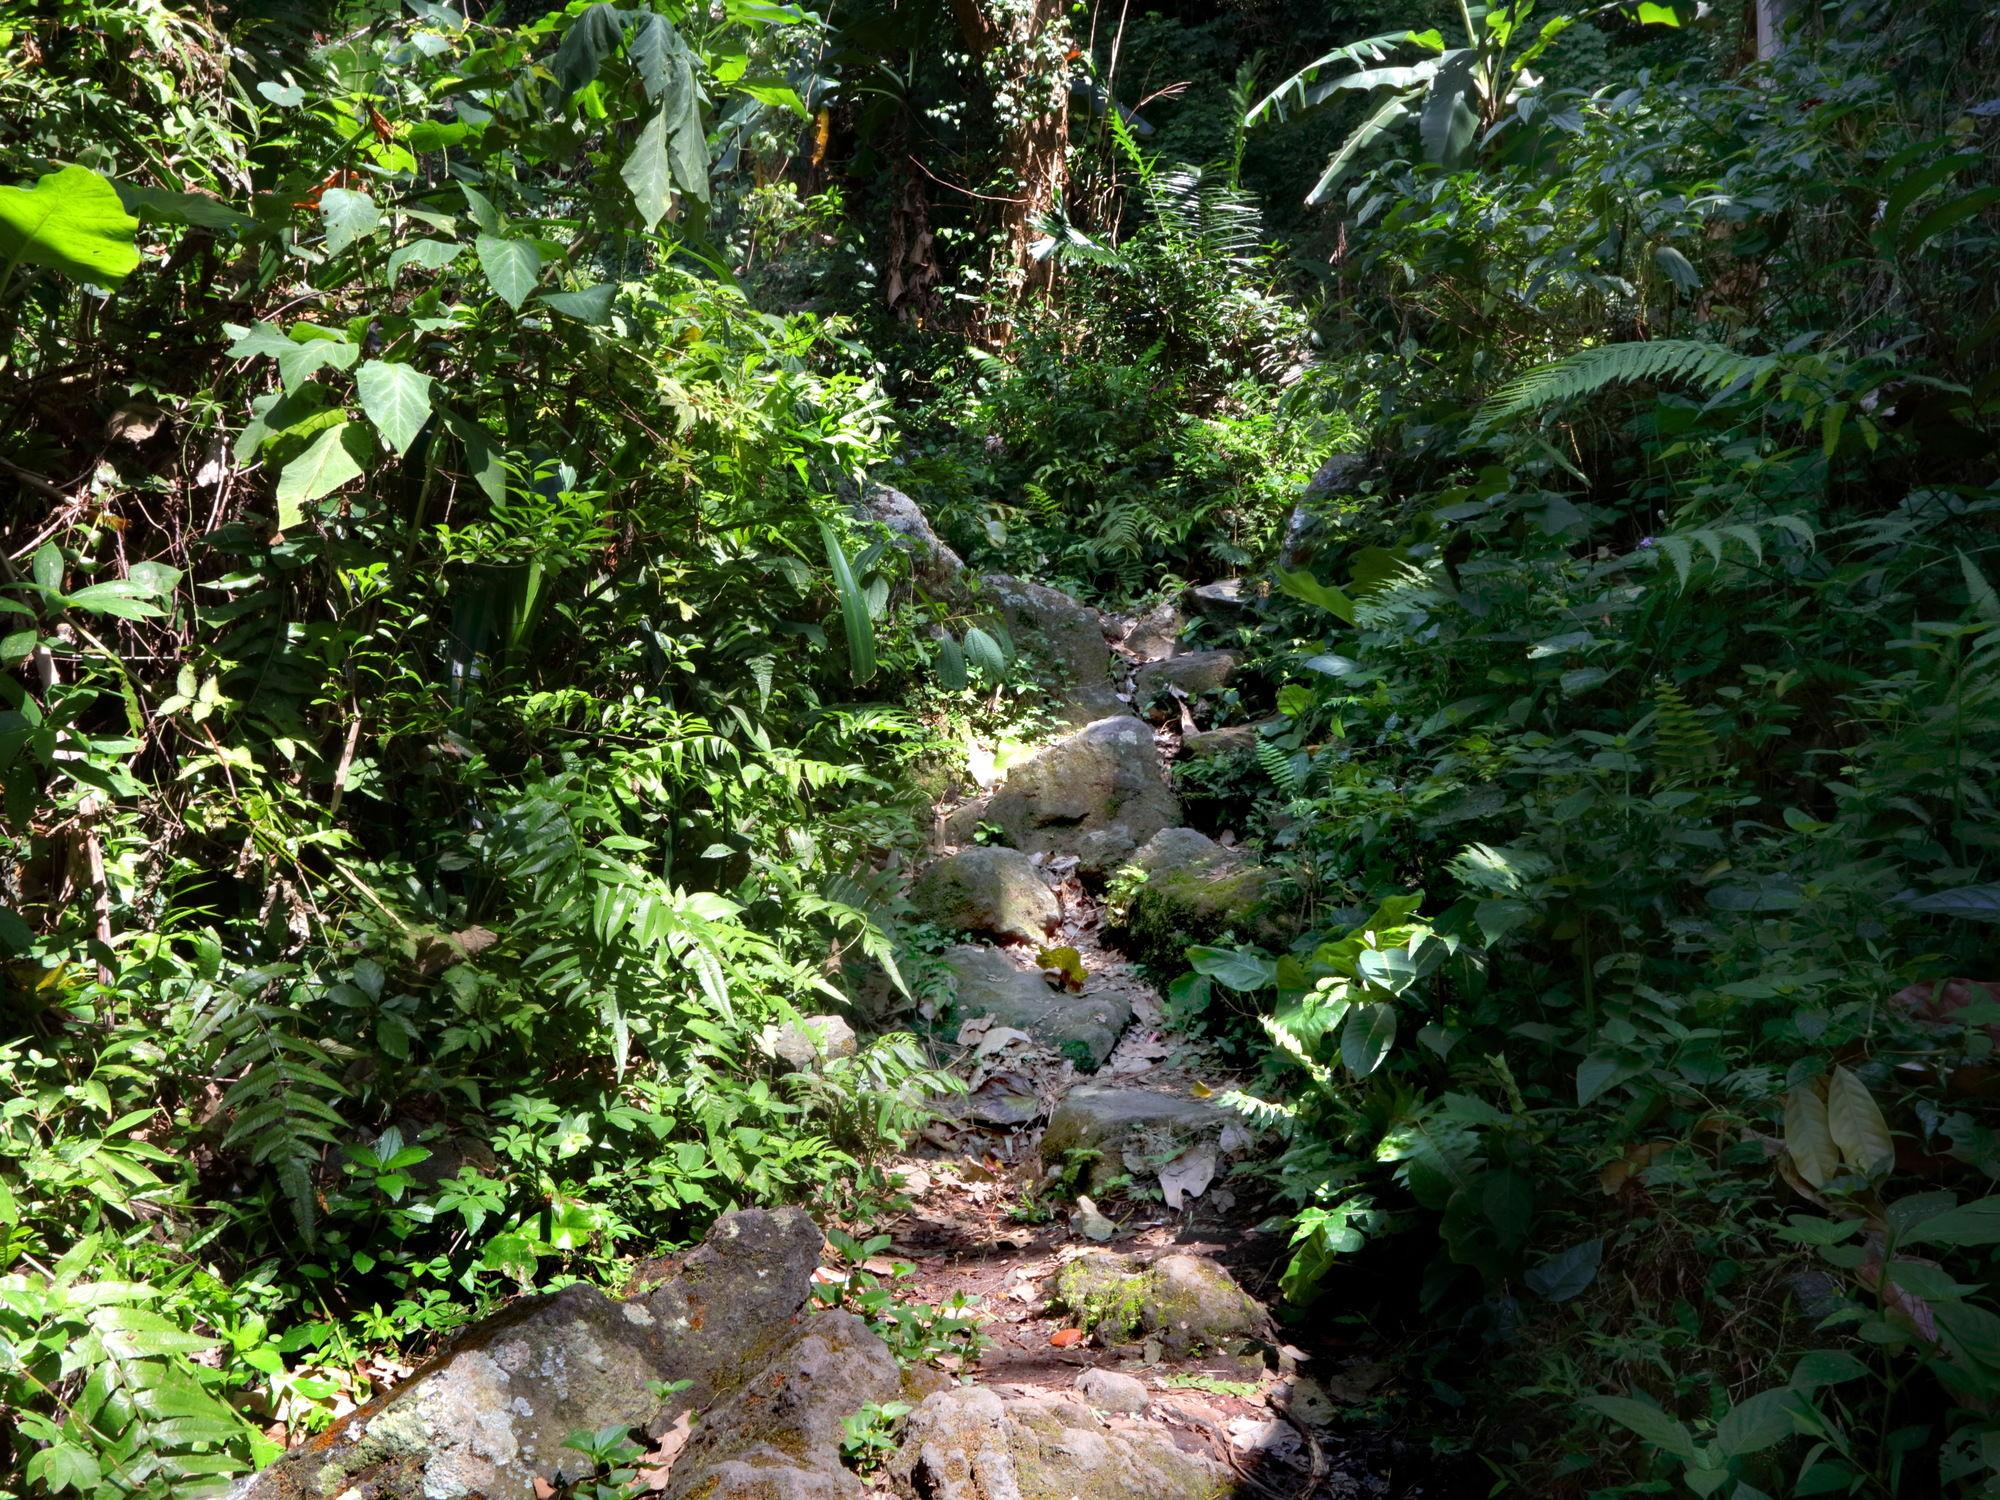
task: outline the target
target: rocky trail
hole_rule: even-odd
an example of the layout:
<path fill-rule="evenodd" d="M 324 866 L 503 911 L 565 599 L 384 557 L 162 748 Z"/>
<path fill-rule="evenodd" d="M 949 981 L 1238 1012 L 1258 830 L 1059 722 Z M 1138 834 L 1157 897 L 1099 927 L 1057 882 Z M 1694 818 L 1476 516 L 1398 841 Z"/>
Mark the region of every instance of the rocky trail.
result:
<path fill-rule="evenodd" d="M 1321 1323 L 1281 1325 L 1268 1310 L 1287 1252 L 1257 1191 L 1233 1184 L 1230 1171 L 1274 1145 L 1216 1097 L 1237 1082 L 1203 1037 L 1177 1026 L 1133 959 L 1263 924 L 1264 872 L 1229 843 L 1187 826 L 1167 773 L 1169 758 L 1245 748 L 1256 727 L 1205 722 L 1206 708 L 1236 672 L 1235 655 L 1185 644 L 1181 607 L 1114 621 L 1041 584 L 992 575 L 973 584 L 905 496 L 877 489 L 865 506 L 900 535 L 925 586 L 981 603 L 1058 682 L 1064 733 L 1000 774 L 974 760 L 975 786 L 938 808 L 931 859 L 911 885 L 916 910 L 960 941 L 943 955 L 957 998 L 946 1014 L 924 1017 L 956 1051 L 968 1091 L 894 1167 L 902 1196 L 857 1257 L 842 1258 L 801 1210 L 731 1213 L 683 1260 L 663 1263 L 621 1302 L 582 1285 L 523 1303 L 476 1329 L 408 1381 L 238 1487 L 245 1499 L 439 1500 L 619 1493 L 580 1485 L 591 1465 L 563 1443 L 576 1431 L 645 1433 L 626 1492 L 690 1500 L 828 1500 L 884 1492 L 915 1500 L 1199 1500 L 1442 1494 L 1389 1439 L 1343 1433 L 1343 1411 L 1367 1404 L 1390 1373 Z M 978 1320 L 978 1350 L 899 1362 L 865 1317 L 883 1287 L 899 1302 Z M 816 1017 L 772 1042 L 797 1067 L 854 1043 L 845 1021 Z M 1191 591 L 1190 611 L 1238 608 L 1232 584 Z M 1145 873 L 1113 910 L 1105 882 L 1131 866 Z M 849 1422 L 871 1402 L 881 1420 Z"/>

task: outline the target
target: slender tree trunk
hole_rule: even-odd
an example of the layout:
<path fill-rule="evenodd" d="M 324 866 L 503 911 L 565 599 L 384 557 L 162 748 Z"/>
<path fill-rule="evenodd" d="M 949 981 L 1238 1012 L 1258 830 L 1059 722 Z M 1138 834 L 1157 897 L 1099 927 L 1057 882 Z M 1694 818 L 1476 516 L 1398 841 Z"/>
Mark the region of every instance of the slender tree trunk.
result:
<path fill-rule="evenodd" d="M 1053 206 L 1065 180 L 1068 135 L 1069 47 L 1064 0 L 953 0 L 953 10 L 968 48 L 984 70 L 1002 126 L 1001 161 L 1009 177 L 999 215 L 1003 244 L 996 268 L 1011 302 L 1047 284 L 1049 268 L 1031 257 L 1036 221 Z"/>
<path fill-rule="evenodd" d="M 1780 55 L 1784 49 L 1783 29 L 1787 11 L 1786 0 L 1753 0 L 1755 20 L 1757 58 L 1761 61 L 1768 61 Z"/>

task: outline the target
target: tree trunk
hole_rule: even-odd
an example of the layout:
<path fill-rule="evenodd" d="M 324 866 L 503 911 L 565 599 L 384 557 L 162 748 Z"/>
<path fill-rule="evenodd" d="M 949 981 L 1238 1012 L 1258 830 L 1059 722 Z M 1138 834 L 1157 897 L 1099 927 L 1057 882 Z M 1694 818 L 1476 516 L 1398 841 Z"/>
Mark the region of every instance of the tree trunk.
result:
<path fill-rule="evenodd" d="M 1048 283 L 1049 263 L 1035 261 L 1030 253 L 1038 218 L 1052 208 L 1065 180 L 1068 126 L 1069 38 L 1063 23 L 1065 0 L 953 0 L 953 9 L 968 49 L 984 71 L 1002 127 L 1001 163 L 1008 176 L 1000 217 L 1003 246 L 994 266 L 1009 303 Z"/>

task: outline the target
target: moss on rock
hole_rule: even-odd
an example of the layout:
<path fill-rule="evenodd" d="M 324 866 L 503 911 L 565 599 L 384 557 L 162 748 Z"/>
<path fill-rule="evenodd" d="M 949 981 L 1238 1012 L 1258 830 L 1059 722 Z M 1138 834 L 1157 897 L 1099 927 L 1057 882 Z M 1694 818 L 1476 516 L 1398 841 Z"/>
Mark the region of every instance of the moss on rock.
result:
<path fill-rule="evenodd" d="M 1237 1352 L 1247 1345 L 1269 1342 L 1272 1331 L 1268 1314 L 1219 1264 L 1200 1256 L 1173 1254 L 1152 1262 L 1102 1251 L 1077 1258 L 1058 1273 L 1054 1302 L 1102 1344 L 1115 1345 L 1156 1337 L 1169 1354 L 1179 1357 L 1210 1350 Z"/>

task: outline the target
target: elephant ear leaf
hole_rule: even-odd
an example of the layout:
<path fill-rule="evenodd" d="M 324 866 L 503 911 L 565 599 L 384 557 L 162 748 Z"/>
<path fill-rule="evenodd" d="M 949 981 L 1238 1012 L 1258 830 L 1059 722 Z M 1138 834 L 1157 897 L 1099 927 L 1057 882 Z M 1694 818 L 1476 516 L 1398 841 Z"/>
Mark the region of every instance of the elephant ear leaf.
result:
<path fill-rule="evenodd" d="M 33 185 L 0 187 L 0 287 L 18 265 L 29 264 L 51 269 L 78 280 L 108 286 L 121 281 L 140 263 L 134 238 L 139 224 L 126 210 L 111 182 L 98 174 L 76 165 L 40 177 Z"/>

